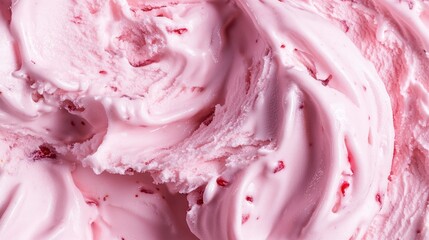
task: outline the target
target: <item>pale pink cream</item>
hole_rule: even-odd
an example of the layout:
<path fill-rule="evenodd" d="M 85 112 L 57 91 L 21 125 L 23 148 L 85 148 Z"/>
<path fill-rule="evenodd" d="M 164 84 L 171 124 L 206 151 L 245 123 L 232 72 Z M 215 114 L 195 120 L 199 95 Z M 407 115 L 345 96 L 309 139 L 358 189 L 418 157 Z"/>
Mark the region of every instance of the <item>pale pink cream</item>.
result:
<path fill-rule="evenodd" d="M 244 1 L 124 1 L 21 0 L 17 1 L 1 1 L 0 36 L 0 124 L 1 128 L 0 183 L 0 238 L 27 239 L 241 239 L 363 239 L 428 238 L 426 200 L 429 196 L 427 184 L 429 140 L 429 53 L 429 5 L 423 1 Z"/>

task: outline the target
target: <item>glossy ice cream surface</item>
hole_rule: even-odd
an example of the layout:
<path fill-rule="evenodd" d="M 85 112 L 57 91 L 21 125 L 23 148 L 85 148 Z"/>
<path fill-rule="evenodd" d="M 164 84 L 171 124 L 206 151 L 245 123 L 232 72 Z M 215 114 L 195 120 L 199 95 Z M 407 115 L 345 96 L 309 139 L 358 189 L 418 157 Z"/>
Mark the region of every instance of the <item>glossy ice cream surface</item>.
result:
<path fill-rule="evenodd" d="M 0 42 L 0 142 L 0 238 L 27 239 L 365 239 L 428 238 L 427 226 L 429 119 L 429 3 L 425 1 L 177 1 L 76 1 L 1 1 Z"/>

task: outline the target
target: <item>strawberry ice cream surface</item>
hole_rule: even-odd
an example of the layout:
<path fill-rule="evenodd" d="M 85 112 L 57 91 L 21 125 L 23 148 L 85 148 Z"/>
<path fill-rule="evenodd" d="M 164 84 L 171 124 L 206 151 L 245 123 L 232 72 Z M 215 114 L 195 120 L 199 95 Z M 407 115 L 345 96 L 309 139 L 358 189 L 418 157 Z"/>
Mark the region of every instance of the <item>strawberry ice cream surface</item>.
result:
<path fill-rule="evenodd" d="M 429 106 L 429 1 L 344 1 L 210 0 L 206 1 L 66 0 L 2 0 L 0 4 L 0 163 L 0 239 L 367 239 L 428 239 Z"/>

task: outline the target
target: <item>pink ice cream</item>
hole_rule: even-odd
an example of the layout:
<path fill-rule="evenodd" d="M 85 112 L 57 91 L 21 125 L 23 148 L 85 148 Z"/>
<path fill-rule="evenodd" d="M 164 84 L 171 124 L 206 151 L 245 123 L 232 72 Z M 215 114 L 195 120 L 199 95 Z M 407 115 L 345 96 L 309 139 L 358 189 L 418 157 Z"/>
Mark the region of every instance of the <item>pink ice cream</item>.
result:
<path fill-rule="evenodd" d="M 209 1 L 61 0 L 5 0 L 0 2 L 0 179 L 0 239 L 339 239 L 429 239 L 427 200 L 429 196 L 429 1 L 341 1 L 213 0 Z"/>

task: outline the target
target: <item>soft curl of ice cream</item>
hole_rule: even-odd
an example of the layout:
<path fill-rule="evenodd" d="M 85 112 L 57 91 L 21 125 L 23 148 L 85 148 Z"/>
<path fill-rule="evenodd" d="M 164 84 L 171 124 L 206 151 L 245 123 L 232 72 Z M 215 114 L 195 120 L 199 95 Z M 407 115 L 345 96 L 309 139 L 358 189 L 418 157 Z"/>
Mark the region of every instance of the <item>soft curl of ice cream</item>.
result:
<path fill-rule="evenodd" d="M 40 174 L 40 182 L 62 181 L 64 188 L 46 184 L 46 191 L 69 193 L 67 209 L 82 209 L 81 215 L 75 215 L 76 220 L 64 221 L 63 234 L 83 238 L 100 238 L 127 233 L 130 238 L 139 234 L 137 225 L 152 226 L 145 229 L 158 238 L 182 235 L 191 238 L 189 231 L 201 239 L 351 239 L 424 235 L 417 220 L 404 229 L 393 223 L 400 216 L 410 216 L 405 210 L 389 215 L 388 211 L 404 204 L 400 193 L 418 193 L 426 196 L 429 191 L 411 184 L 423 185 L 427 159 L 428 74 L 423 71 L 428 64 L 428 6 L 426 2 L 280 1 L 123 1 L 21 0 L 2 3 L 0 33 L 0 52 L 7 58 L 1 66 L 0 122 L 3 132 L 19 143 L 29 138 L 27 148 L 10 157 L 15 142 L 4 152 L 2 188 L 6 196 L 11 195 L 9 209 L 33 183 L 27 176 Z M 160 217 L 151 222 L 140 215 L 135 217 L 136 228 L 119 224 L 116 220 L 128 218 L 136 210 Z M 141 184 L 150 188 L 152 198 L 143 194 L 145 208 L 133 201 Z M 173 193 L 187 194 L 189 208 L 186 214 L 188 229 L 173 216 L 184 216 L 184 196 L 170 196 L 167 189 Z M 423 211 L 424 204 L 416 203 L 408 209 Z M 170 209 L 173 200 L 180 203 L 180 211 Z M 56 208 L 52 214 L 66 218 L 66 214 Z M 56 234 L 51 231 L 39 233 L 35 227 L 30 234 Z M 33 158 L 37 163 L 15 163 Z M 110 196 L 110 205 L 98 205 Z M 60 195 L 52 194 L 48 198 L 60 200 Z M 35 205 L 47 206 L 36 198 Z M 396 153 L 392 156 L 396 132 Z M 159 190 L 151 181 L 164 186 Z M 121 202 L 127 206 L 118 212 Z"/>

